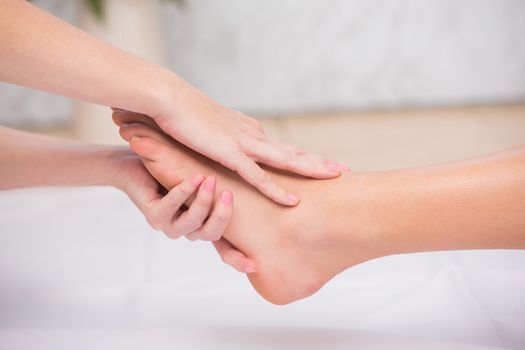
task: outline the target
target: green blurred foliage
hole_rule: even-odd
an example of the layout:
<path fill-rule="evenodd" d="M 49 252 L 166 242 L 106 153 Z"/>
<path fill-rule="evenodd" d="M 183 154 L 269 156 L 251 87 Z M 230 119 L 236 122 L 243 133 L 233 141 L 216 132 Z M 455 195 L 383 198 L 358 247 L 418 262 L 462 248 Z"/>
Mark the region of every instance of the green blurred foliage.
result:
<path fill-rule="evenodd" d="M 89 7 L 92 11 L 95 16 L 98 20 L 103 20 L 104 16 L 104 0 L 83 0 L 87 2 Z M 163 1 L 168 2 L 172 2 L 182 7 L 186 4 L 186 0 L 161 0 Z"/>
<path fill-rule="evenodd" d="M 89 6 L 98 20 L 103 20 L 104 16 L 104 0 L 85 0 L 88 2 Z M 182 6 L 184 5 L 186 0 L 162 0 L 164 1 L 176 3 L 178 5 Z"/>

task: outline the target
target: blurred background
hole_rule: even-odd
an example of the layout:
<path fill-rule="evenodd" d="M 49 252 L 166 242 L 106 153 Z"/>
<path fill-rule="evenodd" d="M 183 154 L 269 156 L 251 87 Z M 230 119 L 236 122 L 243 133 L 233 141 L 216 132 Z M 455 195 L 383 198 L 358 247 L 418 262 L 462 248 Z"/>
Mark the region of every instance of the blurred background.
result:
<path fill-rule="evenodd" d="M 167 66 L 223 104 L 263 119 L 268 132 L 274 136 L 350 163 L 354 169 L 407 166 L 462 157 L 506 147 L 522 142 L 525 137 L 525 39 L 525 2 L 518 0 L 437 0 L 309 1 L 182 0 L 178 1 L 114 0 L 83 1 L 37 0 L 36 4 L 70 22 L 120 47 Z M 57 96 L 0 83 L 0 123 L 96 142 L 118 142 L 118 136 L 110 121 L 108 109 L 76 102 Z"/>

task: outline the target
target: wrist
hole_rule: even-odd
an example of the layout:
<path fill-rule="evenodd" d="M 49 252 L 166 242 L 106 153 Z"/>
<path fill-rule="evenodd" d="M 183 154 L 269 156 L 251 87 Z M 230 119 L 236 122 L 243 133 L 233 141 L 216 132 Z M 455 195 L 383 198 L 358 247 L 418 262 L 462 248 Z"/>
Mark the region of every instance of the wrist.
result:
<path fill-rule="evenodd" d="M 97 146 L 97 148 L 94 152 L 94 158 L 98 164 L 93 167 L 97 169 L 97 173 L 99 177 L 96 181 L 98 185 L 109 186 L 114 187 L 121 190 L 125 190 L 127 174 L 126 165 L 129 160 L 136 157 L 130 149 L 124 146 Z"/>
<path fill-rule="evenodd" d="M 148 106 L 148 110 L 145 114 L 149 116 L 157 122 L 161 122 L 167 118 L 170 118 L 176 116 L 177 107 L 187 99 L 187 96 L 191 89 L 191 85 L 173 72 L 161 67 L 158 72 L 155 73 L 156 79 L 150 94 L 152 95 L 150 99 L 156 102 Z"/>

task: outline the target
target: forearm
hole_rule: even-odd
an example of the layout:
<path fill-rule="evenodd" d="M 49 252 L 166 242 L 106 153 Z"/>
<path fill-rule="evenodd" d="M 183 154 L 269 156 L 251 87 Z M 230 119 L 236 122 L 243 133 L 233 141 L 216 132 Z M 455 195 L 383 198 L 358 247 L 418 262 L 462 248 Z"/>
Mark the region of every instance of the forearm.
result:
<path fill-rule="evenodd" d="M 0 127 L 0 190 L 26 187 L 43 186 L 76 186 L 101 185 L 116 186 L 117 176 L 116 161 L 130 153 L 125 147 L 105 146 L 92 145 L 27 133 L 6 128 Z"/>
<path fill-rule="evenodd" d="M 0 80 L 46 91 L 94 103 L 131 110 L 153 116 L 161 113 L 162 106 L 172 91 L 186 84 L 171 72 L 159 66 L 150 63 L 101 41 L 57 18 L 22 0 L 1 0 L 0 8 Z"/>
<path fill-rule="evenodd" d="M 525 248 L 525 147 L 481 158 L 460 162 L 430 167 L 372 174 L 361 183 L 367 191 L 361 191 L 363 204 L 368 210 L 366 217 L 369 232 L 374 232 L 379 239 L 378 244 L 383 246 L 389 254 L 440 250 L 501 248 L 520 249 Z"/>

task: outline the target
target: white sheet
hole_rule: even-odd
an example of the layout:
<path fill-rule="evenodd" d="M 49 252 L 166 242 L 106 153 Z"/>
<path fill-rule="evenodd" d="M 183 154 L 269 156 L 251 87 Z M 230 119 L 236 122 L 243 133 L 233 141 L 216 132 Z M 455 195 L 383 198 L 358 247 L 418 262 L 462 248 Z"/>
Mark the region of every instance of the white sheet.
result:
<path fill-rule="evenodd" d="M 422 348 L 468 349 L 482 347 L 525 349 L 525 251 L 471 251 L 430 253 L 388 257 L 362 264 L 345 272 L 311 298 L 286 306 L 274 306 L 262 300 L 251 288 L 244 276 L 221 264 L 210 245 L 182 240 L 172 241 L 148 228 L 143 218 L 122 193 L 107 188 L 66 189 L 56 188 L 0 192 L 0 349 L 71 349 L 71 343 L 78 349 L 120 348 L 181 349 L 265 349 Z"/>

